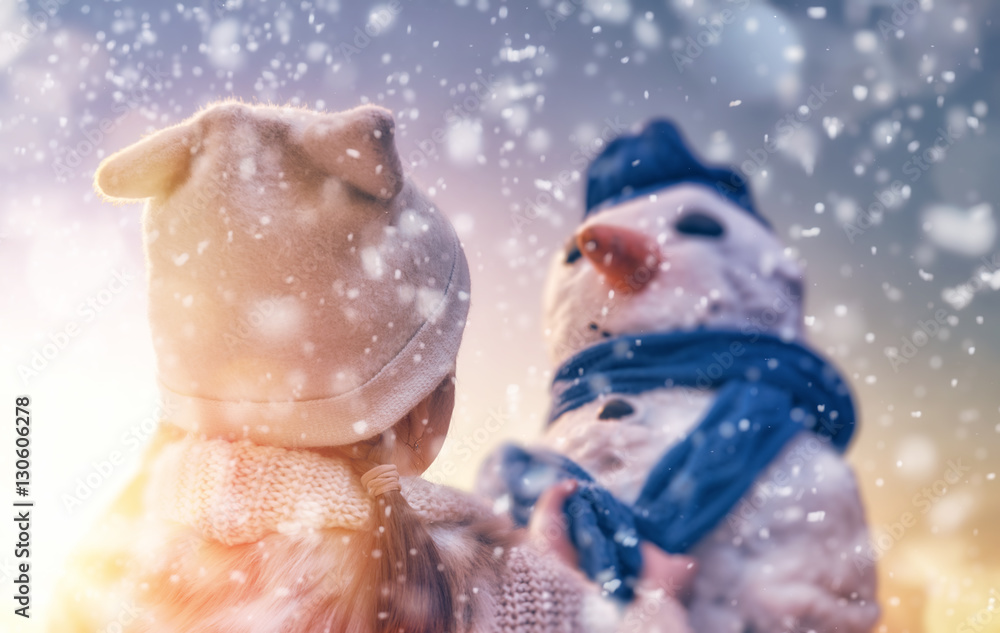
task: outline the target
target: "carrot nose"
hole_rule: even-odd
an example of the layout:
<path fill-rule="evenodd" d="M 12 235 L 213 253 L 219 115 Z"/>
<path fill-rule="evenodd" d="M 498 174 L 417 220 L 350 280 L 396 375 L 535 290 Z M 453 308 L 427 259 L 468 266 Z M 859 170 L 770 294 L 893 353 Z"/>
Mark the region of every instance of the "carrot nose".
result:
<path fill-rule="evenodd" d="M 647 285 L 656 273 L 662 260 L 659 249 L 655 241 L 642 233 L 621 227 L 610 225 L 595 224 L 588 226 L 579 232 L 576 239 L 581 252 L 607 280 L 615 288 L 619 282 L 624 282 L 635 291 Z"/>

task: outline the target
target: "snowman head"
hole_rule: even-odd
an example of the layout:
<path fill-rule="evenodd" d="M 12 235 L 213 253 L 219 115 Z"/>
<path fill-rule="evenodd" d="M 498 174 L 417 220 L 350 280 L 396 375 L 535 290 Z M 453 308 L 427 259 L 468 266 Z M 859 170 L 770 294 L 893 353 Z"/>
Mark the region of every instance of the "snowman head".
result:
<path fill-rule="evenodd" d="M 675 127 L 665 120 L 651 122 L 639 135 L 618 137 L 588 168 L 587 213 L 583 223 L 552 258 L 544 299 L 544 324 L 550 357 L 558 364 L 592 344 L 614 336 L 706 328 L 775 334 L 789 339 L 801 336 L 802 304 L 802 272 L 764 221 L 755 211 L 747 190 L 729 169 L 705 167 L 691 154 Z"/>

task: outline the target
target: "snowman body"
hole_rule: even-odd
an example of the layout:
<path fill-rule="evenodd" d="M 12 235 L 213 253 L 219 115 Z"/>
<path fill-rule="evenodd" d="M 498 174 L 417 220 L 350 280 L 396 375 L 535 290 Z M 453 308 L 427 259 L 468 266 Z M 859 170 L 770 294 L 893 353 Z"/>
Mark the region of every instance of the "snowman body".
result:
<path fill-rule="evenodd" d="M 802 341 L 801 271 L 766 225 L 706 185 L 682 183 L 614 205 L 588 217 L 565 248 L 553 257 L 545 297 L 545 326 L 550 355 L 557 366 L 589 346 L 606 338 L 697 329 L 717 329 L 774 335 L 789 340 Z M 852 471 L 839 452 L 810 432 L 796 435 L 755 481 L 742 500 L 689 552 L 700 564 L 688 609 L 692 629 L 704 633 L 774 633 L 778 632 L 861 633 L 871 630 L 878 618 L 875 571 L 861 554 L 869 536 L 864 511 Z M 715 400 L 711 390 L 667 387 L 637 394 L 608 393 L 551 421 L 539 443 L 572 459 L 623 502 L 634 503 L 652 468 L 669 449 L 695 427 Z M 727 363 L 724 353 L 705 361 L 706 372 L 713 363 Z"/>
<path fill-rule="evenodd" d="M 698 560 L 699 570 L 688 607 L 691 629 L 700 632 L 869 632 L 879 614 L 874 601 L 874 569 L 857 569 L 856 562 L 867 538 L 866 520 L 851 470 L 836 451 L 804 432 L 791 441 L 726 518 L 689 553 Z M 681 389 L 661 389 L 636 396 L 612 394 L 565 414 L 549 427 L 539 445 L 568 456 L 594 476 L 597 482 L 627 503 L 634 502 L 648 474 L 663 454 L 695 426 L 712 403 L 712 396 Z M 622 408 L 624 402 L 633 412 L 622 419 L 601 418 L 603 410 Z"/>

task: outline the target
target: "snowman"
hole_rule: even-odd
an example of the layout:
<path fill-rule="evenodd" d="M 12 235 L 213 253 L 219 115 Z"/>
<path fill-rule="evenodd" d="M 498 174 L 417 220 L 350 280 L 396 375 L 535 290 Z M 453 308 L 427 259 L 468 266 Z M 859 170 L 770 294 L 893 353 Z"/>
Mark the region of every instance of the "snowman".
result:
<path fill-rule="evenodd" d="M 649 540 L 669 552 L 692 555 L 699 565 L 688 607 L 691 629 L 705 633 L 870 632 L 878 618 L 875 569 L 867 556 L 868 529 L 855 477 L 842 456 L 856 424 L 850 391 L 833 366 L 806 346 L 802 322 L 802 272 L 754 206 L 744 181 L 731 170 L 701 164 L 670 121 L 653 120 L 639 134 L 617 137 L 588 168 L 585 220 L 552 261 L 544 296 L 544 323 L 549 353 L 555 366 L 550 416 L 542 438 L 530 449 L 507 445 L 486 461 L 478 490 L 497 500 L 497 507 L 525 524 L 539 495 L 559 479 L 578 479 L 578 490 L 565 505 L 565 517 L 581 568 L 610 594 L 628 601 L 642 563 L 637 544 Z"/>

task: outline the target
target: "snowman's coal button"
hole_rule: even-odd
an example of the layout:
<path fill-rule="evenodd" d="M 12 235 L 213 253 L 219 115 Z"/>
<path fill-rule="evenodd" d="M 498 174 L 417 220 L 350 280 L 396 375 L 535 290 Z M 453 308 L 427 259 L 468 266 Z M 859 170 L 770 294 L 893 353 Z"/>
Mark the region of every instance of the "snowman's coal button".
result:
<path fill-rule="evenodd" d="M 598 419 L 603 420 L 618 420 L 634 413 L 634 408 L 626 401 L 622 399 L 612 399 L 605 404 L 601 409 L 598 415 Z"/>
<path fill-rule="evenodd" d="M 625 467 L 625 463 L 621 458 L 616 455 L 604 455 L 600 461 L 600 472 L 605 475 L 606 475 L 620 471 Z"/>

